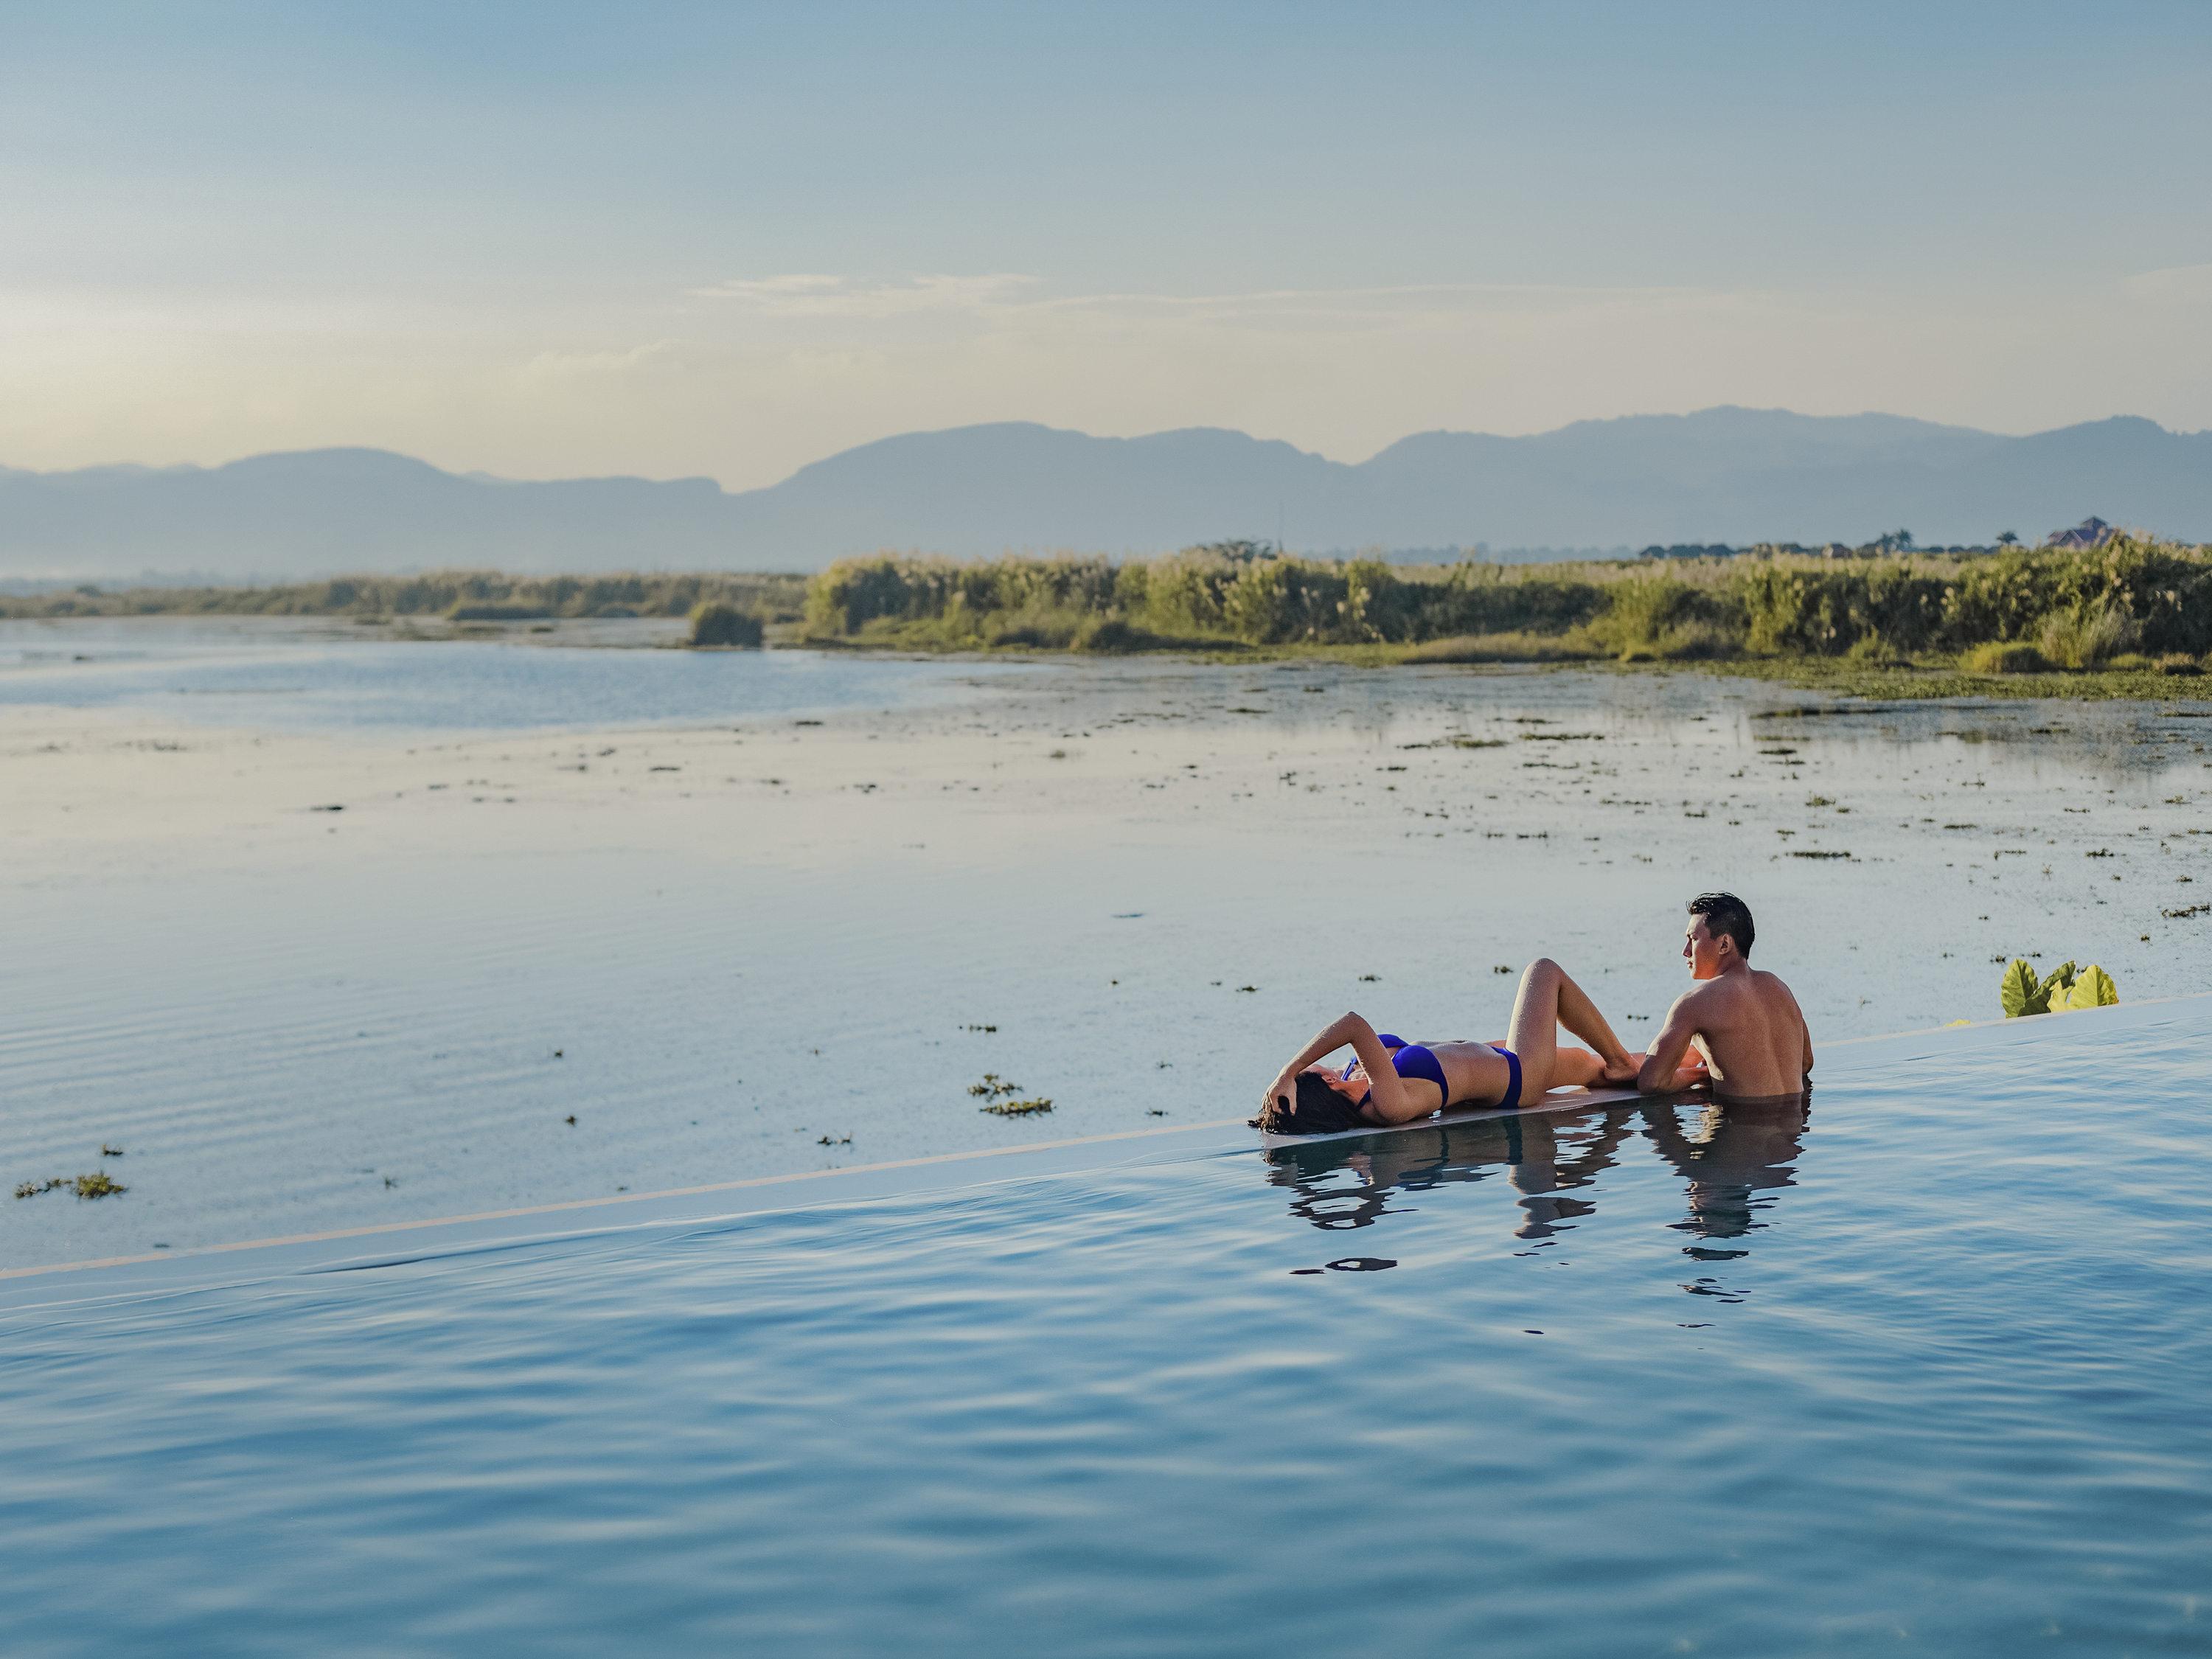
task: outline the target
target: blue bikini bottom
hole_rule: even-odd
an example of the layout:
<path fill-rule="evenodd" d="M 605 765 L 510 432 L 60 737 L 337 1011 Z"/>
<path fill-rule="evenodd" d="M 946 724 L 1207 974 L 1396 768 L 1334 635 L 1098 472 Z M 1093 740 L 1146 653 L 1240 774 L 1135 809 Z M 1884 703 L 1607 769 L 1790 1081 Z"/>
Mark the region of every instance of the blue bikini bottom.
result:
<path fill-rule="evenodd" d="M 1394 1068 L 1401 1078 L 1413 1078 L 1431 1082 L 1439 1089 L 1441 1099 L 1447 1107 L 1450 1103 L 1449 1091 L 1440 1060 L 1427 1045 L 1407 1042 L 1393 1035 L 1378 1033 L 1378 1040 L 1387 1048 L 1394 1050 L 1391 1058 Z M 1522 1082 L 1522 1066 L 1517 1054 L 1498 1046 L 1493 1050 L 1507 1060 L 1509 1070 L 1509 1086 L 1498 1105 L 1501 1109 L 1514 1109 L 1519 1105 Z"/>

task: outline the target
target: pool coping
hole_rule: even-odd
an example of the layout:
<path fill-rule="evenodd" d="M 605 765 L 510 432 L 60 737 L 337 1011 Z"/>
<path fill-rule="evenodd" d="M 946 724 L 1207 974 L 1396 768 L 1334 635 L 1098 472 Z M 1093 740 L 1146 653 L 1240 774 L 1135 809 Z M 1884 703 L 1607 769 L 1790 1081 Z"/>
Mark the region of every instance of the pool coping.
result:
<path fill-rule="evenodd" d="M 349 1271 L 631 1229 L 707 1224 L 781 1210 L 821 1207 L 1156 1161 L 1261 1153 L 1261 1139 L 1243 1115 L 1198 1122 L 933 1155 L 832 1170 L 802 1171 L 405 1221 L 383 1223 L 163 1251 L 0 1269 L 0 1310 L 13 1311 L 154 1293 L 176 1293 L 290 1273 Z M 1940 1045 L 1895 1057 L 1910 1061 L 1937 1059 L 1946 1048 L 2034 1040 L 2047 1028 L 2040 1019 L 1997 1019 L 1829 1042 L 1820 1052 Z M 2212 1002 L 2210 991 L 2069 1012 L 2067 1024 L 2083 1018 L 2124 1025 L 2148 1011 Z M 558 1217 L 607 1217 L 599 1225 L 518 1229 L 512 1224 Z M 331 1246 L 356 1246 L 370 1239 L 390 1241 L 390 1249 L 331 1254 Z M 976 1179 L 939 1182 L 941 1173 L 973 1171 Z M 1599 1110 L 1632 1103 L 1610 1101 L 1572 1109 Z"/>

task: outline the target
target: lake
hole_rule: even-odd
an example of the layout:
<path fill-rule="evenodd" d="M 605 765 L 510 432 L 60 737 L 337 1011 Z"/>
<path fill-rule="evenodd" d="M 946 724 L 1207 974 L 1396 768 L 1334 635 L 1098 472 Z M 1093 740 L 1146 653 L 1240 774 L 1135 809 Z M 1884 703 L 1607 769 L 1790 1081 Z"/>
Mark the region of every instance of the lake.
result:
<path fill-rule="evenodd" d="M 2212 1425 L 2203 1411 L 2212 1154 L 2203 1109 L 2212 1001 L 2198 999 L 1833 1048 L 1808 1110 L 1647 1107 L 1407 1132 L 1263 1154 L 1233 1127 L 885 1176 L 839 1175 L 737 1206 L 733 1194 L 191 1261 L 4 1285 L 6 1612 L 12 1652 L 1127 1652 L 2127 1653 L 2212 1648 Z"/>

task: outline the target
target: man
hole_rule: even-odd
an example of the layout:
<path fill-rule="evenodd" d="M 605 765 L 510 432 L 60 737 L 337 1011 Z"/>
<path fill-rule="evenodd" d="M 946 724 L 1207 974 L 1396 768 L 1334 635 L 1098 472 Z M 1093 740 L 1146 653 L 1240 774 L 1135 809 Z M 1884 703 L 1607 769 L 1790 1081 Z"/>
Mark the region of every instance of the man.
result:
<path fill-rule="evenodd" d="M 1691 901 L 1683 955 L 1698 985 L 1678 999 L 1638 1069 L 1638 1088 L 1644 1092 L 1668 1092 L 1682 1086 L 1678 1070 L 1692 1046 L 1702 1055 L 1716 1099 L 1741 1101 L 1802 1096 L 1808 1091 L 1814 1057 L 1805 1021 L 1790 990 L 1777 975 L 1752 969 L 1747 960 L 1755 934 L 1751 914 L 1741 900 L 1729 893 L 1709 893 Z"/>

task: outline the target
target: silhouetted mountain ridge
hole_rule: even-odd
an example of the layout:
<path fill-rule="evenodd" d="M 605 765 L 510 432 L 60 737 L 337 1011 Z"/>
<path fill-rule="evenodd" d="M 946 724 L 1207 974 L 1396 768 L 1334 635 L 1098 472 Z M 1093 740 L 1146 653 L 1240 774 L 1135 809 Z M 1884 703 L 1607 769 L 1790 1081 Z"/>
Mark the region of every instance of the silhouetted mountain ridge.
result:
<path fill-rule="evenodd" d="M 2030 540 L 2091 514 L 2194 540 L 2212 539 L 2212 433 L 2179 434 L 2128 416 L 2016 438 L 1881 413 L 1827 417 L 1725 406 L 1690 414 L 1587 421 L 1527 437 L 1437 431 L 1414 434 L 1353 465 L 1225 428 L 1194 428 L 1115 439 L 1016 422 L 899 434 L 824 458 L 769 488 L 730 494 L 706 477 L 659 481 L 623 477 L 528 483 L 457 474 L 386 450 L 338 448 L 257 455 L 212 468 L 111 465 L 51 474 L 0 468 L 0 575 L 121 575 L 154 569 L 273 578 L 461 566 L 544 572 L 638 568 L 813 568 L 840 555 L 890 548 L 973 556 L 1033 549 L 1153 553 L 1204 540 L 1282 536 L 1292 549 L 1586 546 L 1773 540 L 1859 542 L 1902 526 L 1926 542 L 1983 542 L 2009 528 Z"/>

